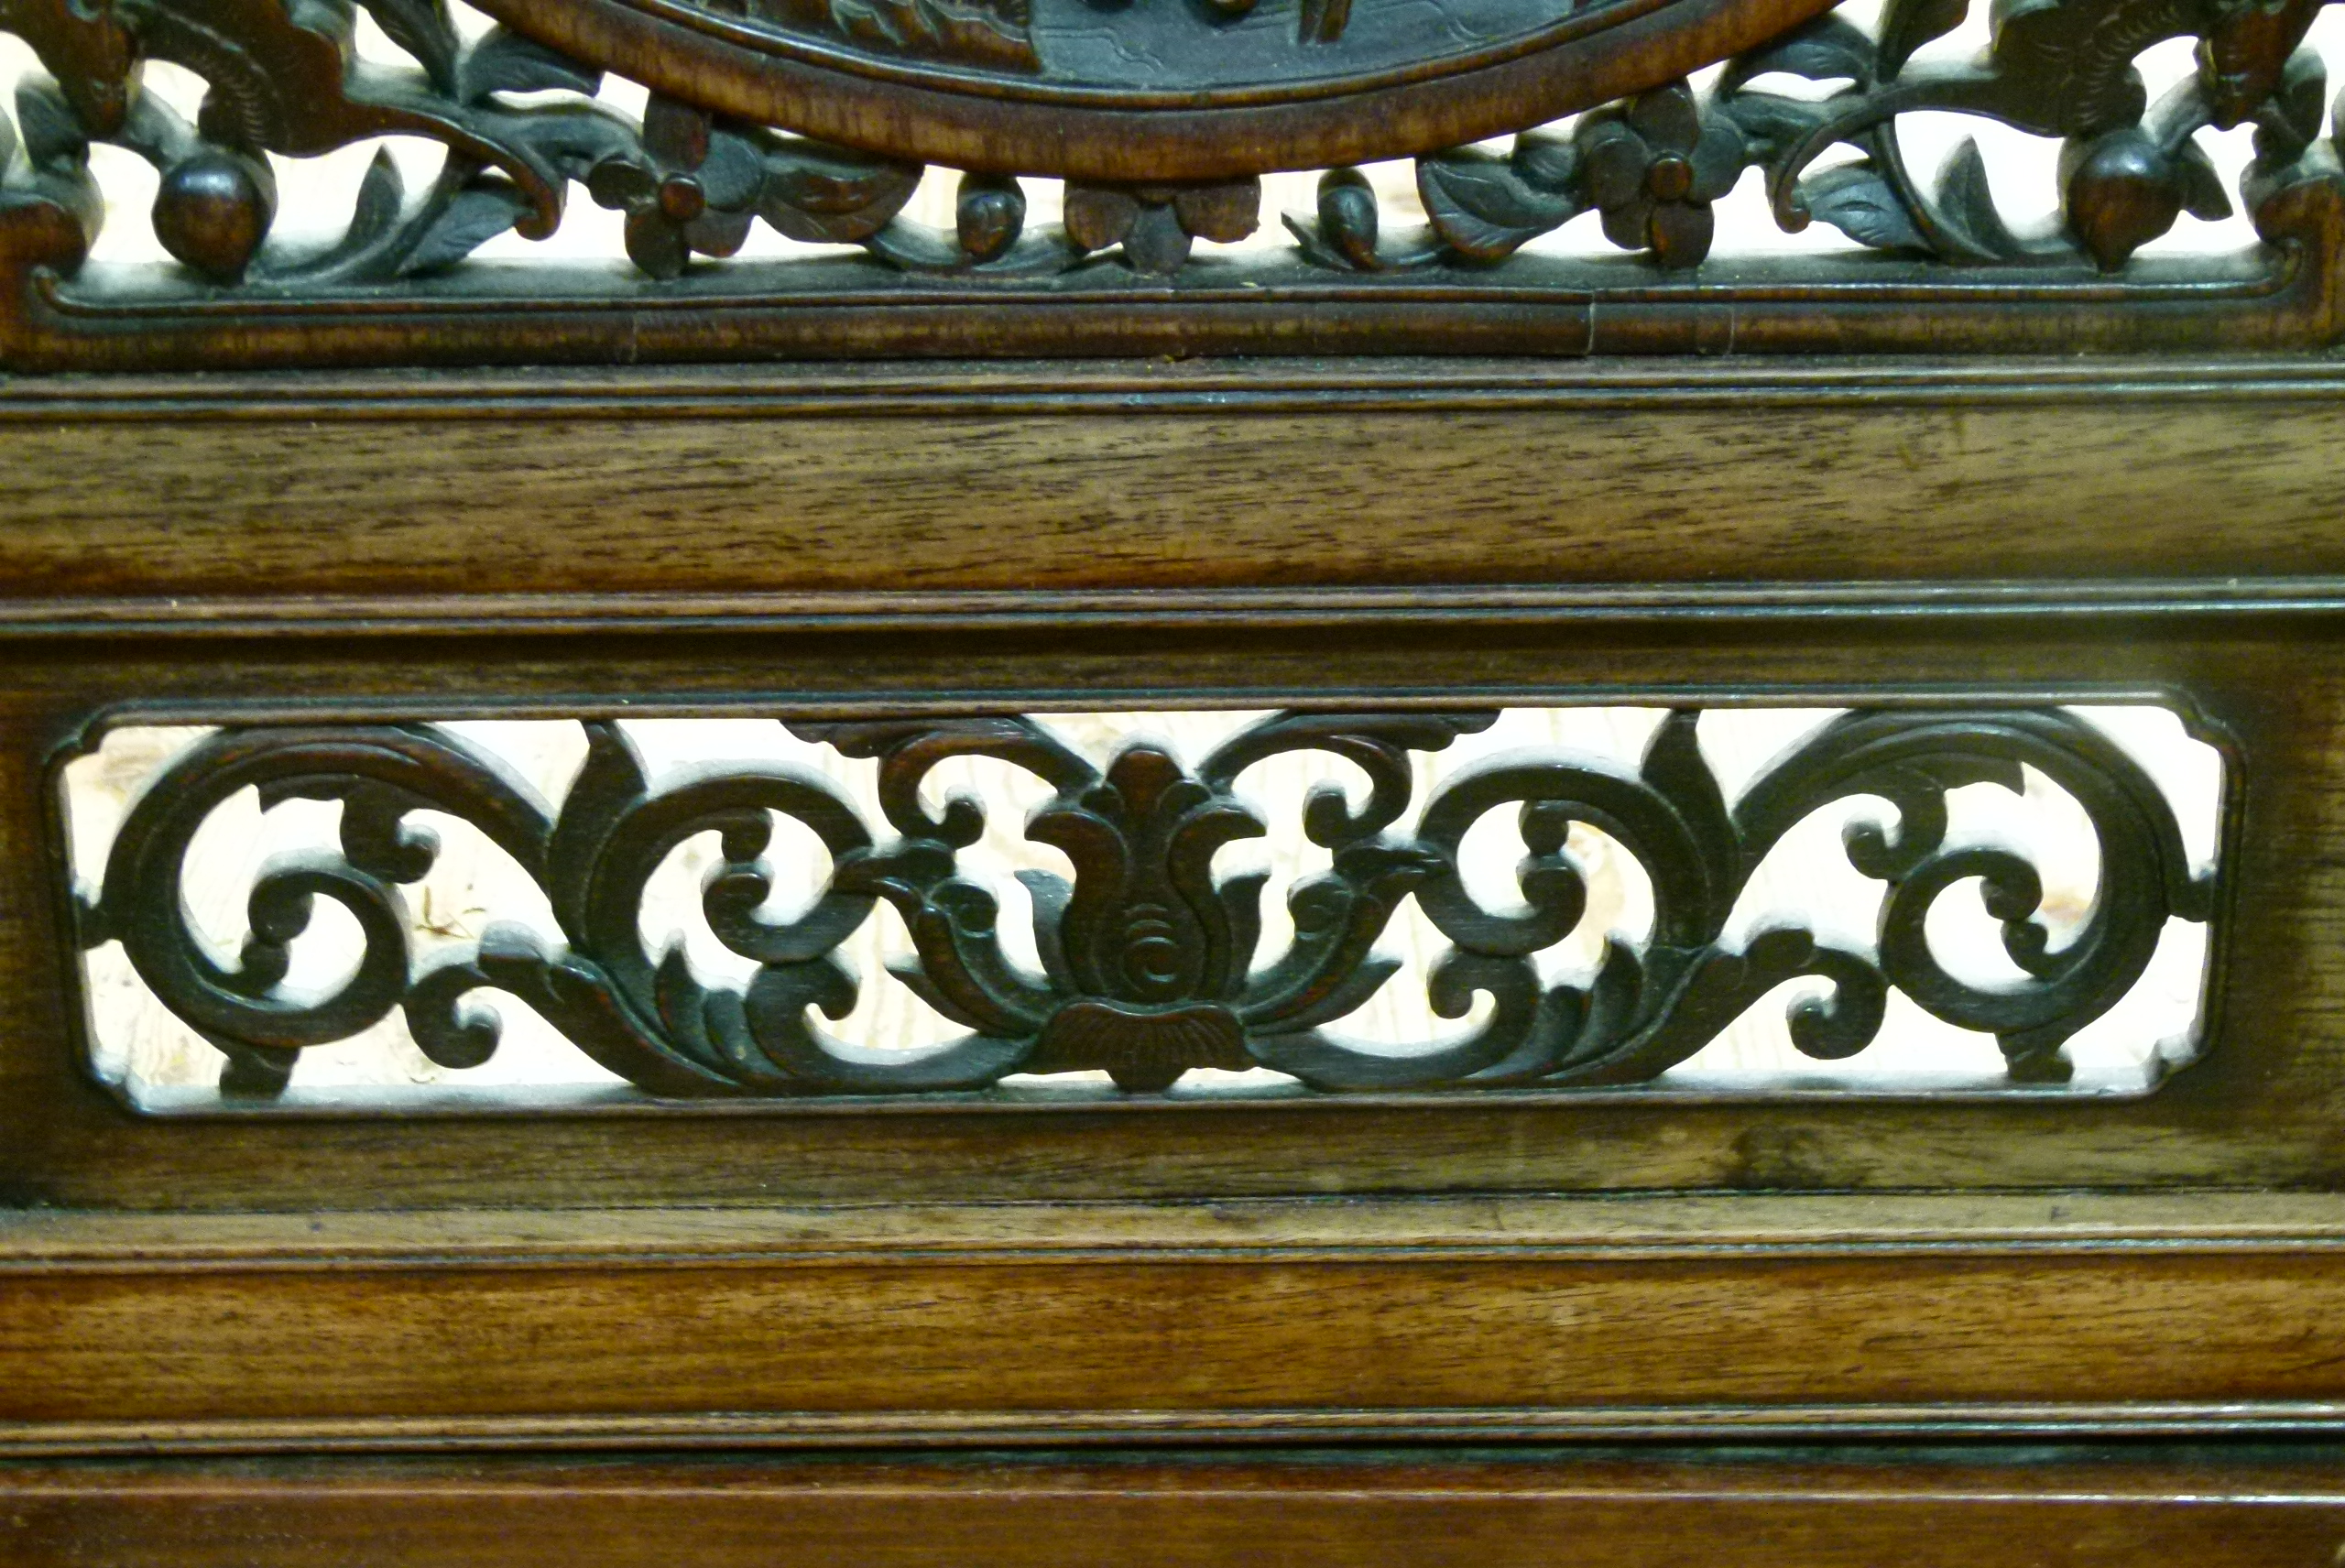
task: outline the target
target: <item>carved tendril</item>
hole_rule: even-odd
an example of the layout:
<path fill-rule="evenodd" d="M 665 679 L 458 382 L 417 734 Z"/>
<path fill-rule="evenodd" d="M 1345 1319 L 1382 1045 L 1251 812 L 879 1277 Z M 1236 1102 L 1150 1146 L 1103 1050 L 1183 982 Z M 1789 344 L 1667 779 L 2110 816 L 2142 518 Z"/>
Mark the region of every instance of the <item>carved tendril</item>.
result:
<path fill-rule="evenodd" d="M 463 38 L 442 0 L 8 0 L 0 24 L 31 42 L 50 75 L 20 86 L 14 124 L 29 173 L 18 185 L 93 236 L 101 212 L 88 150 L 101 141 L 134 150 L 158 170 L 154 232 L 207 285 L 285 292 L 381 287 L 446 270 L 502 233 L 544 239 L 562 224 L 571 185 L 625 214 L 627 255 L 653 280 L 679 279 L 698 258 L 733 256 L 759 221 L 802 243 L 853 245 L 887 269 L 941 277 L 1038 276 L 1074 269 L 1103 255 L 1144 276 L 1169 277 L 1189 264 L 1196 244 L 1242 240 L 1259 222 L 1258 179 L 1069 183 L 1061 225 L 1033 230 L 1016 171 L 997 167 L 963 175 L 948 227 L 903 216 L 924 169 L 905 159 L 807 140 L 659 93 L 639 124 L 596 99 L 603 72 L 513 32 Z M 1584 114 L 1570 130 L 1526 129 L 1504 156 L 1468 147 L 1421 157 L 1415 170 L 1427 225 L 1389 233 L 1371 185 L 1357 169 L 1328 171 L 1313 212 L 1286 217 L 1306 264 L 1366 274 L 1488 265 L 1591 210 L 1611 242 L 1670 270 L 1698 267 L 1710 254 L 1716 203 L 1749 168 L 1762 170 L 1776 222 L 1794 232 L 1821 220 L 1872 248 L 1956 265 L 2119 268 L 2187 213 L 2215 220 L 2233 204 L 2196 136 L 2205 127 L 2256 126 L 2257 152 L 2241 193 L 2267 234 L 2292 234 L 2291 194 L 2338 183 L 2335 158 L 2318 143 L 2326 86 L 2318 55 L 2300 47 L 2321 0 L 2012 0 L 1999 8 L 1992 45 L 1972 61 L 1915 58 L 1963 21 L 1967 0 L 1890 0 L 1870 30 L 1827 13 L 1731 60 L 1707 95 L 1681 78 Z M 1040 69 L 1024 0 L 811 1 L 793 20 L 895 52 L 1028 72 Z M 1978 115 L 2061 142 L 2059 224 L 2037 234 L 2016 231 L 1997 209 L 1977 145 L 1966 141 L 1933 176 L 1908 168 L 1898 124 L 1916 112 Z M 430 189 L 410 194 L 387 156 L 370 167 L 341 238 L 308 248 L 273 237 L 278 201 L 269 156 L 310 157 L 381 136 L 423 137 L 447 148 Z M 2153 106 L 2132 63 L 2143 49 L 2174 37 L 2197 40 L 2197 73 Z M 142 60 L 182 65 L 207 85 L 192 124 L 142 86 Z M 1345 33 L 1348 5 L 1314 2 L 1300 9 L 1301 48 L 1325 46 Z M 399 68 L 361 59 L 354 42 L 362 8 L 412 60 Z M 1777 92 L 1785 77 L 1829 91 Z"/>
<path fill-rule="evenodd" d="M 1464 147 L 1419 159 L 1416 179 L 1434 244 L 1415 235 L 1380 247 L 1374 194 L 1353 178 L 1324 184 L 1316 218 L 1289 218 L 1307 255 L 1319 265 L 1364 271 L 1498 260 L 1590 209 L 1602 211 L 1607 238 L 1671 268 L 1698 264 L 1710 249 L 1710 207 L 1749 166 L 1763 170 L 1776 222 L 1794 233 L 1821 219 L 1865 245 L 1962 266 L 2089 264 L 2114 271 L 2187 212 L 2209 222 L 2229 216 L 2233 205 L 2195 134 L 2207 126 L 2257 125 L 2256 158 L 2243 183 L 2252 210 L 2276 214 L 2289 191 L 2335 178 L 2335 159 L 2317 147 L 2326 83 L 2318 55 L 2299 49 L 2319 0 L 2023 0 L 2000 7 L 1992 47 L 1969 63 L 1912 62 L 1914 52 L 1959 26 L 1966 0 L 1891 0 L 1870 33 L 1830 13 L 1729 61 L 1706 103 L 1682 81 L 1582 116 L 1568 138 L 1545 130 L 1521 135 L 1508 155 Z M 1963 141 L 1931 181 L 1909 170 L 1896 129 L 1902 116 L 1924 111 L 1982 116 L 2038 136 L 2060 137 L 2061 224 L 2048 233 L 2016 233 L 1998 210 L 1976 142 Z M 2147 47 L 2177 36 L 2197 38 L 2198 71 L 2151 106 L 2132 61 Z M 1786 76 L 1838 88 L 1820 97 L 1768 90 Z M 1832 147 L 1852 147 L 1861 156 L 1815 173 L 1814 166 Z"/>
<path fill-rule="evenodd" d="M 135 803 L 111 852 L 84 941 L 116 940 L 159 999 L 228 1055 L 228 1092 L 278 1094 L 301 1049 L 360 1032 L 399 1006 L 420 1047 L 446 1067 L 478 1066 L 496 1050 L 497 1020 L 474 996 L 497 990 L 528 1003 L 601 1065 L 660 1096 L 913 1093 L 980 1088 L 1009 1073 L 1105 1070 L 1127 1091 L 1162 1091 L 1193 1067 L 1271 1067 L 1322 1091 L 1602 1085 L 1646 1082 L 1689 1057 L 1770 990 L 1801 976 L 1826 985 L 1791 1008 L 1793 1043 L 1816 1058 L 1848 1057 L 1873 1040 L 1892 985 L 1948 1023 L 1996 1035 L 2016 1080 L 2062 1079 L 2062 1044 L 2132 988 L 2171 917 L 2211 919 L 2212 883 L 2192 874 L 2169 806 L 2138 765 L 2086 723 L 2057 711 L 1855 711 L 1825 724 L 1728 803 L 1702 756 L 1693 711 L 1669 714 L 1636 768 L 1540 750 L 1484 757 L 1438 786 L 1410 832 L 1397 832 L 1417 795 L 1413 757 L 1489 724 L 1491 713 L 1281 714 L 1241 729 L 1191 771 L 1161 746 L 1133 741 L 1101 768 L 1026 718 L 798 723 L 799 735 L 877 761 L 887 841 L 822 777 L 774 764 L 704 769 L 655 787 L 617 726 L 590 723 L 588 760 L 555 813 L 485 754 L 428 724 L 224 730 L 180 757 Z M 1851 865 L 1886 886 L 1874 951 L 1835 947 L 1794 926 L 1768 926 L 1735 946 L 1724 935 L 1753 873 L 1792 826 L 1854 795 L 1888 801 L 1895 829 L 1860 822 L 1845 840 Z M 233 966 L 212 956 L 185 919 L 180 880 L 191 837 L 222 801 L 249 785 L 268 803 L 297 797 L 342 802 L 341 847 L 266 867 L 250 895 L 251 938 Z M 500 922 L 471 950 L 416 964 L 400 890 L 430 873 L 437 845 L 408 820 L 426 809 L 471 821 L 546 890 L 561 940 Z M 1949 842 L 1947 792 L 1982 782 L 2018 790 L 2031 767 L 2069 793 L 2094 824 L 2103 866 L 2092 911 L 2056 952 L 2037 918 L 2044 889 L 2033 865 L 2008 846 Z M 973 796 L 931 807 L 922 791 L 941 761 L 984 755 L 1033 773 L 1054 790 L 1025 831 L 1068 855 L 1074 879 L 1028 871 L 1042 973 L 1020 970 L 1001 951 L 996 899 L 958 864 L 985 827 Z M 1334 859 L 1288 895 L 1295 935 L 1283 954 L 1258 956 L 1262 875 L 1216 877 L 1216 852 L 1270 827 L 1239 790 L 1249 768 L 1299 749 L 1340 756 L 1366 771 L 1366 798 L 1315 789 L 1298 825 Z M 813 1021 L 851 1012 L 861 985 L 838 952 L 884 898 L 900 914 L 916 950 L 895 975 L 967 1034 L 932 1051 L 892 1058 L 849 1051 Z M 1336 1029 L 1398 970 L 1374 945 L 1411 897 L 1451 945 L 1427 976 L 1434 1012 L 1464 1018 L 1487 996 L 1485 1019 L 1463 1036 L 1402 1051 L 1348 1040 Z M 1650 940 L 1634 947 L 1616 935 L 1585 984 L 1543 985 L 1535 958 L 1580 926 L 1587 890 L 1569 840 L 1576 825 L 1601 831 L 1643 865 L 1656 909 Z M 703 983 L 675 943 L 647 948 L 639 926 L 646 887 L 678 844 L 713 831 L 722 853 L 701 899 L 711 932 L 757 970 L 743 990 Z M 1947 972 L 1925 935 L 1929 909 L 1953 887 L 1976 879 L 2023 983 L 1983 987 Z M 288 952 L 321 896 L 344 903 L 359 923 L 365 952 L 352 975 L 323 998 L 285 993 Z M 777 815 L 805 825 L 830 854 L 832 875 L 809 909 L 785 924 L 761 919 L 773 877 L 764 855 Z M 1514 909 L 1487 909 L 1467 890 L 1458 856 L 1476 823 L 1511 809 L 1525 845 Z"/>

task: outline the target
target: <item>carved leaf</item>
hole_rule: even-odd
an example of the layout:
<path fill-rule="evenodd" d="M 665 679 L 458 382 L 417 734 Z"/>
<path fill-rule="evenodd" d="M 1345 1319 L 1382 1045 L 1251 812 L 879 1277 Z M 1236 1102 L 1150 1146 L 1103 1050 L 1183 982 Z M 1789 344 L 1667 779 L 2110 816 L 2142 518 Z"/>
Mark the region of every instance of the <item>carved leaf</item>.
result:
<path fill-rule="evenodd" d="M 1532 184 L 1512 160 L 1468 147 L 1418 160 L 1417 185 L 1430 222 L 1441 237 L 1460 253 L 1479 262 L 1502 259 L 1529 240 L 1554 229 L 1586 209 L 1575 194 Z"/>
<path fill-rule="evenodd" d="M 1951 259 L 1984 262 L 2017 260 L 2029 255 L 2029 246 L 2011 231 L 1994 198 L 1983 158 L 1974 139 L 1966 138 L 1951 152 L 1940 172 L 1936 196 L 1947 229 L 1948 253 Z"/>
<path fill-rule="evenodd" d="M 1122 243 L 1123 256 L 1137 271 L 1156 276 L 1167 276 L 1178 271 L 1192 254 L 1193 237 L 1182 223 L 1177 210 L 1170 204 L 1142 206 Z"/>
<path fill-rule="evenodd" d="M 451 266 L 524 218 L 532 209 L 526 196 L 507 180 L 484 172 L 470 160 L 452 158 L 421 201 L 409 208 L 401 175 L 387 152 L 379 152 L 362 184 L 353 219 L 341 240 L 326 252 L 277 270 L 275 277 L 342 283 L 384 282 L 417 276 Z"/>
<path fill-rule="evenodd" d="M 871 236 L 896 216 L 919 184 L 921 166 L 802 140 L 791 140 L 769 156 L 758 214 L 785 236 L 806 243 L 853 244 Z"/>
<path fill-rule="evenodd" d="M 632 127 L 622 118 L 597 103 L 543 106 L 513 113 L 500 128 L 504 140 L 529 165 L 552 180 L 588 180 L 599 165 L 640 156 Z"/>
<path fill-rule="evenodd" d="M 1927 244 L 1914 220 L 1888 182 L 1868 159 L 1825 170 L 1802 183 L 1801 192 L 1815 218 L 1830 223 L 1861 244 L 1883 249 L 1928 249 Z"/>
<path fill-rule="evenodd" d="M 592 96 L 601 84 L 603 71 L 584 65 L 529 38 L 496 27 L 464 55 L 460 71 L 460 97 L 475 103 L 495 93 L 573 92 Z"/>
<path fill-rule="evenodd" d="M 364 0 L 366 7 L 388 38 L 418 60 L 435 86 L 449 93 L 455 92 L 460 39 L 444 0 Z"/>
<path fill-rule="evenodd" d="M 1140 202 L 1129 192 L 1118 188 L 1069 182 L 1063 204 L 1063 226 L 1068 243 L 1081 251 L 1101 250 L 1119 243 L 1131 232 L 1140 213 Z"/>
<path fill-rule="evenodd" d="M 2193 216 L 2208 222 L 2219 222 L 2231 215 L 2233 209 L 2228 191 L 2205 149 L 2195 138 L 2185 141 L 2174 156 L 2184 209 Z"/>
<path fill-rule="evenodd" d="M 378 149 L 361 184 L 351 222 L 338 249 L 345 251 L 362 249 L 383 238 L 397 223 L 404 206 L 406 194 L 403 178 L 387 149 Z"/>
<path fill-rule="evenodd" d="M 89 137 L 64 97 L 52 86 L 35 75 L 19 82 L 15 96 L 16 123 L 26 155 L 34 167 L 57 170 L 79 166 L 88 158 Z"/>
<path fill-rule="evenodd" d="M 1969 10 L 1969 0 L 1885 0 L 1879 25 L 1878 70 L 1883 78 L 1896 75 L 1917 49 L 1948 33 L 1960 24 Z"/>
<path fill-rule="evenodd" d="M 394 269 L 397 277 L 421 276 L 458 262 L 489 240 L 507 231 L 530 210 L 525 197 L 507 181 L 491 178 L 476 180 L 455 191 L 420 228 Z"/>
<path fill-rule="evenodd" d="M 1823 103 L 1767 93 L 1752 93 L 1720 98 L 1713 104 L 1713 114 L 1730 118 L 1743 134 L 1752 159 L 1768 162 L 1824 124 L 1832 112 Z"/>
<path fill-rule="evenodd" d="M 2279 88 L 2273 97 L 2270 112 L 2260 120 L 2254 136 L 2257 161 L 2270 165 L 2290 162 L 2300 157 L 2320 135 L 2327 105 L 2325 65 L 2318 51 L 2304 49 L 2289 59 Z"/>
<path fill-rule="evenodd" d="M 1260 223 L 1260 182 L 1251 179 L 1183 187 L 1175 191 L 1172 204 L 1183 230 L 1193 237 L 1214 243 L 1231 244 L 1244 240 L 1254 233 Z"/>
<path fill-rule="evenodd" d="M 1770 74 L 1786 74 L 1817 82 L 1847 80 L 1869 87 L 1876 78 L 1876 45 L 1871 38 L 1836 13 L 1827 13 L 1768 46 L 1738 58 L 1720 80 L 1720 92 L 1731 93 L 1748 82 Z"/>

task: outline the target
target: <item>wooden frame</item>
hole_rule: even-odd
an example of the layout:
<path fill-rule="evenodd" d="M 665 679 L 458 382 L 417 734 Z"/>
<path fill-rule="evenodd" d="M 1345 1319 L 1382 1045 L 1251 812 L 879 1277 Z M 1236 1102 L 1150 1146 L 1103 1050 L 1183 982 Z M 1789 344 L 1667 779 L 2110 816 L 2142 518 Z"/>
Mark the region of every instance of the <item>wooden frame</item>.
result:
<path fill-rule="evenodd" d="M 2339 1538 L 2337 956 L 2340 567 L 2331 438 L 2343 384 L 2322 359 L 1723 365 L 1386 361 L 14 379 L 0 387 L 0 1521 L 12 1561 L 528 1561 L 860 1554 L 877 1560 L 1219 1562 L 1269 1544 L 1299 1561 L 1545 1560 L 1574 1531 L 1631 1564 L 1735 1543 L 1754 1564 L 1959 1561 L 2326 1563 Z M 86 1077 L 75 1051 L 70 906 L 56 872 L 55 766 L 105 715 L 415 714 L 1278 697 L 1358 695 L 2013 702 L 2121 696 L 2185 704 L 2228 746 L 2227 911 L 2207 1058 L 2150 1097 L 2121 1102 L 1379 1103 L 1032 1112 L 744 1108 L 413 1121 L 273 1114 L 142 1119 Z"/>
<path fill-rule="evenodd" d="M 389 1563 L 659 1562 L 682 1535 L 712 1563 L 822 1562 L 844 1549 L 872 1563 L 927 1563 L 940 1542 L 990 1562 L 1074 1565 L 1105 1550 L 1133 1563 L 1208 1564 L 1268 1549 L 1298 1564 L 1442 1560 L 1405 1546 L 1438 1532 L 1447 1547 L 1499 1565 L 1550 1562 L 1556 1540 L 1601 1541 L 1614 1562 L 1657 1568 L 1733 1539 L 1750 1563 L 1816 1565 L 1894 1561 L 1938 1568 L 2024 1544 L 2050 1563 L 2120 1563 L 2176 1551 L 2220 1567 L 2322 1562 L 2336 1534 L 2333 1470 L 2304 1456 L 2225 1467 L 2189 1453 L 2126 1458 L 2100 1454 L 2056 1471 L 1959 1460 L 1888 1463 L 1866 1453 L 1807 1455 L 1787 1464 L 1689 1462 L 1675 1454 L 1569 1460 L 1377 1463 L 1327 1455 L 1293 1463 L 1090 1465 L 1049 1470 L 1003 1464 L 714 1467 L 671 1464 L 617 1474 L 589 1465 L 392 1464 L 303 1473 L 263 1486 L 234 1467 L 178 1474 L 132 1466 L 45 1471 L 18 1504 L 25 1562 L 46 1565 L 102 1556 L 125 1565 L 186 1562 L 168 1541 L 190 1526 L 244 1561 L 274 1565 L 343 1554 Z"/>

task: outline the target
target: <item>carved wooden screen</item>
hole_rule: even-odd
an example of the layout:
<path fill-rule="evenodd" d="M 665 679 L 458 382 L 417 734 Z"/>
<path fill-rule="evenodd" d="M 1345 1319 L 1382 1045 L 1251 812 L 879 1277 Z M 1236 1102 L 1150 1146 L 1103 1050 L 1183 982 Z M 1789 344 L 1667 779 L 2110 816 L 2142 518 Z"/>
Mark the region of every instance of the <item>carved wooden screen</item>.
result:
<path fill-rule="evenodd" d="M 37 368 L 1181 352 L 1735 353 L 2318 347 L 2332 341 L 2340 197 L 2311 0 L 2043 0 L 2001 5 L 1975 59 L 1931 47 L 1966 21 L 1961 0 L 1888 0 L 1873 17 L 1806 0 L 1451 0 L 1434 8 L 1378 0 L 494 0 L 464 28 L 438 0 L 13 0 L 0 16 L 39 57 L 17 93 L 3 213 L 6 360 Z M 409 193 L 387 155 L 365 170 L 342 234 L 278 242 L 276 154 L 304 159 L 391 136 L 446 148 L 427 189 Z M 1902 126 L 1952 114 L 2059 140 L 2058 217 L 2047 225 L 2010 220 L 1977 140 L 1960 140 L 1936 173 L 1909 164 Z M 125 148 L 154 167 L 153 230 L 180 268 L 125 268 L 85 260 L 129 174 L 93 172 L 93 147 Z M 581 198 L 623 214 L 627 269 L 465 258 L 505 232 L 543 240 Z M 1716 204 L 1755 168 L 1782 229 L 1829 226 L 1852 244 L 1790 257 L 1711 256 Z M 2133 257 L 2176 222 L 2249 215 L 2254 241 L 2230 255 Z M 1422 223 L 1387 222 L 1362 163 L 1412 158 Z M 2196 44 L 2197 65 L 2151 104 L 2136 59 L 2174 40 Z M 1524 245 L 1591 212 L 1614 256 L 1555 256 Z M 947 225 L 905 215 L 926 165 L 960 172 Z M 1261 175 L 1326 169 L 1298 211 L 1264 212 Z M 2229 190 L 2200 134 L 2246 127 L 2253 148 Z M 829 251 L 718 265 L 761 230 Z M 1063 181 L 1054 224 L 1026 222 L 1032 178 Z M 1209 252 L 1282 220 L 1292 244 L 1228 255 Z M 189 71 L 176 109 L 157 71 Z M 608 74 L 648 90 L 596 98 Z M 358 48 L 362 22 L 391 59 Z"/>
<path fill-rule="evenodd" d="M 1513 709 L 1159 715 L 1205 740 L 1199 756 L 1114 719 L 1096 758 L 1048 715 L 716 722 L 720 739 L 652 764 L 660 720 L 491 727 L 559 783 L 543 789 L 464 725 L 250 724 L 126 744 L 127 806 L 66 791 L 93 1068 L 146 1109 L 379 1103 L 387 1110 L 459 1109 L 501 1051 L 504 996 L 577 1052 L 550 1100 L 499 1071 L 479 1105 L 928 1095 L 1007 1109 L 1162 1096 L 1202 1106 L 1266 1096 L 1654 1087 L 1682 1092 L 2152 1092 L 2197 1050 L 2219 884 L 2220 757 L 2164 709 L 1898 706 L 1839 713 Z M 300 1070 L 306 1051 L 365 1038 L 428 1074 L 429 1094 L 398 1095 Z M 163 1009 L 188 1032 L 189 1070 L 140 1071 L 124 1003 Z M 262 856 L 272 813 L 228 811 L 249 793 L 263 810 L 306 799 L 339 809 L 339 822 Z M 955 759 L 987 760 L 1039 786 L 997 800 L 932 781 Z M 1726 794 L 1716 761 L 1735 718 L 1772 718 L 1758 764 Z M 1786 1027 L 1790 1060 L 1771 1072 L 1711 1048 L 1733 1028 Z M 461 823 L 500 874 L 435 881 L 442 834 Z M 354 940 L 292 974 L 321 899 L 341 906 Z M 1352 765 L 1366 786 L 1355 803 L 1325 770 L 1302 792 L 1268 765 L 1314 756 Z M 1646 733 L 1634 751 L 1593 749 L 1575 718 L 1601 714 Z M 1940 904 L 1973 887 L 1984 901 L 1968 954 Z M 1905 1037 L 1924 1015 L 1951 1032 L 1877 1051 L 1895 996 Z M 1232 870 L 1222 852 L 1267 837 L 1285 869 Z M 255 851 L 234 874 L 196 846 L 225 831 Z M 2213 771 L 2180 812 L 2154 772 Z M 207 933 L 189 911 L 208 898 L 245 909 Z M 2030 796 L 2045 810 L 2031 833 L 1994 830 Z M 1848 912 L 1815 896 L 1838 872 L 1859 889 Z M 883 901 L 896 939 L 884 960 L 870 938 Z M 1013 884 L 982 866 L 1026 848 Z M 2045 863 L 2082 847 L 2062 889 Z"/>
<path fill-rule="evenodd" d="M 0 1561 L 50 1563 L 2331 1563 L 2345 1535 L 2344 1024 L 2345 502 L 2336 459 L 2344 201 L 2316 4 L 2301 0 L 0 0 Z"/>

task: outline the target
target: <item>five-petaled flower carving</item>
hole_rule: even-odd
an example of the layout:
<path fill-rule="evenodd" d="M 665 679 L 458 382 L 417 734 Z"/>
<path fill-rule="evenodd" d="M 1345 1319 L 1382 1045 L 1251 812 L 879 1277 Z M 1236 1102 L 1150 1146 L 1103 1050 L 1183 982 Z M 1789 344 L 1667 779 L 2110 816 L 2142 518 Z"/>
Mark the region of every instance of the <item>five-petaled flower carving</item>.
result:
<path fill-rule="evenodd" d="M 1606 237 L 1625 248 L 1650 251 L 1664 267 L 1694 267 L 1707 256 L 1715 229 L 1711 203 L 1730 191 L 1745 163 L 1745 139 L 1729 118 L 1701 115 L 1691 86 L 1680 81 L 1583 117 L 1575 132 L 1588 198 L 1599 210 Z"/>
<path fill-rule="evenodd" d="M 675 100 L 655 95 L 647 105 L 641 139 L 649 165 L 616 158 L 598 165 L 589 176 L 589 191 L 600 205 L 626 212 L 625 242 L 629 257 L 649 275 L 664 278 L 680 276 L 693 253 L 722 258 L 737 253 L 751 230 L 765 181 L 765 161 L 756 142 L 706 113 Z"/>

